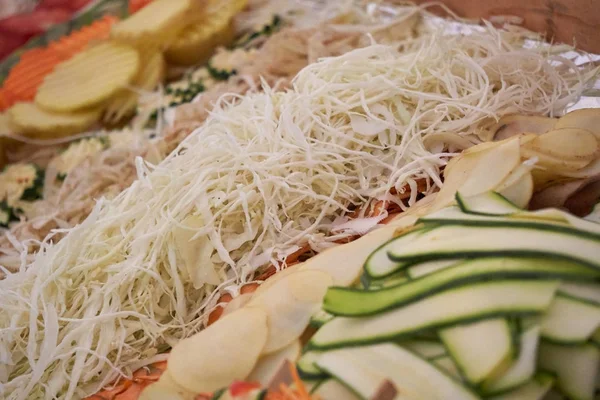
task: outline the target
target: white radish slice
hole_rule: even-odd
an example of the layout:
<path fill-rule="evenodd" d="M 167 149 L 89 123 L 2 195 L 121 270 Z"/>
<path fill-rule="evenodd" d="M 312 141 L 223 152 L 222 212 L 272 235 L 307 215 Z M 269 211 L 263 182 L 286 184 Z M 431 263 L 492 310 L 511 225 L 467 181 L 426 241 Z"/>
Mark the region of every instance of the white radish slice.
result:
<path fill-rule="evenodd" d="M 260 308 L 264 310 L 268 316 L 268 339 L 264 348 L 262 354 L 269 354 L 280 350 L 299 338 L 309 324 L 311 316 L 321 308 L 322 301 L 329 286 L 333 285 L 333 278 L 325 272 L 313 270 L 300 270 L 286 276 L 258 295 L 253 297 L 247 306 Z"/>
<path fill-rule="evenodd" d="M 267 315 L 264 310 L 254 307 L 245 307 L 221 318 L 216 322 L 197 334 L 180 342 L 174 347 L 168 360 L 167 371 L 176 383 L 186 389 L 195 393 L 212 392 L 220 388 L 228 386 L 232 381 L 244 379 L 252 370 L 256 364 L 268 338 Z"/>
<path fill-rule="evenodd" d="M 530 149 L 562 160 L 586 160 L 590 162 L 598 156 L 599 143 L 594 134 L 586 130 L 574 128 L 562 128 L 564 129 L 553 130 L 537 137 L 527 144 Z"/>
<path fill-rule="evenodd" d="M 246 379 L 249 382 L 258 382 L 263 386 L 267 386 L 273 377 L 286 360 L 295 363 L 299 357 L 301 352 L 301 345 L 299 340 L 292 341 L 292 343 L 276 352 L 263 356 L 259 360 L 255 367 Z"/>

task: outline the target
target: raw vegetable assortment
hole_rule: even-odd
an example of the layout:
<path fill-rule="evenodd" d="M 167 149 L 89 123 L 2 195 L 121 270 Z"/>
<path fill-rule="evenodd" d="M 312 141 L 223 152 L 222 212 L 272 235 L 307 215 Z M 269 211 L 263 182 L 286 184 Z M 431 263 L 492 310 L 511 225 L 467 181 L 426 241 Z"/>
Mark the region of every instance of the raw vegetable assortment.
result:
<path fill-rule="evenodd" d="M 11 333 L 0 342 L 0 352 L 11 359 L 0 368 L 3 395 L 9 398 L 47 397 L 81 398 L 112 384 L 96 397 L 132 399 L 150 382 L 145 398 L 184 398 L 227 396 L 238 390 L 221 390 L 235 380 L 255 380 L 267 386 L 283 360 L 297 361 L 308 324 L 321 325 L 297 367 L 311 382 L 280 385 L 267 393 L 246 385 L 256 395 L 282 399 L 315 395 L 333 398 L 353 396 L 339 381 L 363 398 L 410 393 L 428 398 L 450 394 L 454 398 L 478 398 L 514 390 L 543 391 L 553 385 L 574 398 L 588 398 L 593 367 L 598 305 L 593 297 L 580 303 L 581 281 L 597 281 L 598 226 L 556 210 L 524 212 L 535 193 L 568 180 L 595 178 L 599 151 L 594 112 L 584 118 L 544 119 L 535 132 L 495 122 L 515 111 L 556 116 L 578 97 L 598 71 L 592 65 L 580 66 L 549 53 L 547 47 L 523 49 L 523 32 L 485 27 L 469 36 L 451 35 L 433 28 L 412 36 L 422 11 L 411 7 L 394 22 L 360 27 L 331 25 L 327 41 L 347 44 L 317 50 L 333 56 L 302 69 L 285 92 L 264 84 L 261 91 L 245 95 L 264 66 L 264 83 L 279 84 L 314 58 L 313 48 L 302 43 L 289 59 L 255 60 L 270 40 L 256 52 L 221 51 L 204 71 L 216 82 L 213 95 L 232 87 L 235 94 L 219 98 L 208 118 L 198 117 L 202 124 L 161 163 L 130 159 L 139 180 L 112 199 L 101 199 L 87 219 L 64 235 L 59 244 L 41 243 L 39 252 L 28 259 L 26 247 L 17 258 L 19 271 L 0 281 L 0 327 Z M 30 133 L 48 125 L 54 134 L 114 105 L 109 120 L 116 120 L 137 101 L 121 90 L 130 82 L 151 87 L 162 76 L 164 61 L 151 51 L 178 42 L 200 49 L 196 33 L 174 24 L 193 10 L 191 2 L 180 0 L 173 8 L 158 0 L 114 27 L 111 39 L 77 55 L 54 70 L 37 92 L 36 104 L 20 104 L 38 116 L 32 122 L 17 118 L 20 110 L 11 110 L 11 119 L 31 124 Z M 108 71 L 100 86 L 88 75 L 77 78 L 59 102 L 50 101 L 67 76 L 95 59 L 116 58 L 121 68 Z M 356 285 L 367 259 L 362 287 L 348 292 L 368 300 L 332 302 L 330 297 L 345 291 L 328 287 Z M 68 181 L 75 167 L 65 160 L 55 161 L 53 179 Z M 556 359 L 568 359 L 588 372 L 574 379 Z M 313 36 L 282 31 L 271 39 L 309 40 Z M 388 210 L 411 208 L 403 219 L 388 219 Z M 315 254 L 320 254 L 258 284 L 278 270 Z M 82 142 L 82 152 L 103 153 L 93 142 Z M 208 114 L 204 96 L 194 107 L 199 114 Z M 390 45 L 371 43 L 365 32 Z M 507 140 L 478 144 L 504 134 Z M 436 385 L 419 384 L 418 374 Z M 402 235 L 385 245 L 399 227 Z M 216 303 L 230 293 L 226 307 Z M 584 292 L 597 293 L 597 287 L 587 285 Z M 231 2 L 231 14 L 243 6 Z M 555 381 L 541 369 L 553 371 Z"/>

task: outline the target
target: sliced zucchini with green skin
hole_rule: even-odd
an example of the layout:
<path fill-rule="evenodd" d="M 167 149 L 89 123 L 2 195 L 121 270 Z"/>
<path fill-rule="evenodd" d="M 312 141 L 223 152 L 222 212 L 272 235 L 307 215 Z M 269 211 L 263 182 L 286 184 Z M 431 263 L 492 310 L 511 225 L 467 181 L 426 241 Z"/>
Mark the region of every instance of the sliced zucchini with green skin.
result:
<path fill-rule="evenodd" d="M 301 377 L 304 379 L 322 379 L 328 377 L 328 374 L 318 368 L 315 362 L 321 355 L 322 353 L 318 351 L 308 351 L 302 355 L 296 364 Z"/>
<path fill-rule="evenodd" d="M 371 277 L 378 277 L 400 270 L 416 263 L 438 260 L 476 257 L 521 256 L 545 256 L 576 261 L 600 270 L 600 261 L 597 256 L 600 252 L 600 236 L 568 227 L 525 223 L 492 223 L 480 221 L 473 225 L 466 221 L 460 223 L 442 225 L 419 236 L 408 247 L 404 241 L 393 242 L 387 249 L 389 258 L 398 263 L 393 270 L 373 264 L 368 272 Z"/>
<path fill-rule="evenodd" d="M 539 349 L 539 353 L 538 364 L 540 369 L 556 375 L 557 379 L 556 384 L 560 391 L 570 399 L 581 400 L 594 400 L 595 382 L 600 362 L 600 349 L 592 344 L 574 345 L 562 345 L 541 341 Z"/>
<path fill-rule="evenodd" d="M 401 235 L 393 238 L 376 249 L 370 254 L 364 264 L 364 269 L 370 279 L 373 280 L 382 279 L 388 277 L 398 270 L 399 263 L 391 260 L 388 254 L 389 249 L 393 246 L 400 244 L 407 246 L 418 237 L 429 230 L 417 227 L 408 231 Z M 371 272 L 379 269 L 388 271 L 388 272 L 377 275 Z M 370 280 L 368 283 L 370 287 Z"/>
<path fill-rule="evenodd" d="M 597 203 L 594 207 L 591 213 L 587 215 L 584 219 L 591 222 L 598 223 L 600 224 L 600 203 Z"/>
<path fill-rule="evenodd" d="M 464 261 L 462 260 L 439 260 L 420 264 L 407 268 L 406 274 L 412 279 L 416 279 L 421 277 L 461 263 Z"/>
<path fill-rule="evenodd" d="M 521 334 L 520 341 L 520 349 L 519 356 L 503 374 L 497 378 L 483 385 L 482 390 L 485 393 L 490 395 L 504 392 L 512 390 L 532 379 L 536 370 L 537 352 L 540 334 L 540 330 L 539 326 L 534 326 Z"/>
<path fill-rule="evenodd" d="M 464 380 L 458 367 L 451 357 L 447 355 L 430 360 L 431 362 L 439 368 L 450 376 L 460 381 Z"/>
<path fill-rule="evenodd" d="M 413 352 L 426 359 L 434 359 L 448 354 L 443 344 L 437 341 L 423 340 L 413 339 L 415 340 L 411 340 L 398 342 L 398 346 L 399 345 Z"/>
<path fill-rule="evenodd" d="M 360 398 L 354 393 L 349 389 L 341 383 L 334 379 L 327 379 L 318 386 L 315 390 L 311 391 L 311 394 L 318 396 L 319 399 L 326 400 L 359 400 Z"/>
<path fill-rule="evenodd" d="M 559 291 L 553 301 L 543 318 L 541 324 L 541 333 L 543 338 L 556 343 L 569 344 L 578 344 L 583 343 L 589 340 L 595 331 L 600 325 L 600 305 L 593 303 L 562 293 Z"/>
<path fill-rule="evenodd" d="M 494 192 L 489 192 L 474 196 L 463 196 L 459 193 L 456 194 L 456 201 L 460 208 L 464 213 L 477 215 L 494 216 L 504 216 L 524 211 L 523 210 L 498 193 Z"/>
<path fill-rule="evenodd" d="M 377 290 L 367 291 L 357 289 L 336 287 L 329 288 L 324 299 L 323 308 L 328 312 L 335 315 L 352 316 L 370 315 L 411 303 L 439 291 L 466 285 L 475 282 L 493 279 L 554 279 L 577 280 L 591 280 L 600 278 L 600 272 L 577 263 L 547 258 L 509 258 L 500 257 L 494 258 L 472 260 L 422 277 L 397 286 Z"/>
<path fill-rule="evenodd" d="M 583 299 L 596 304 L 600 305 L 600 283 L 578 282 L 563 282 L 560 287 L 561 292 L 577 298 Z"/>
<path fill-rule="evenodd" d="M 506 370 L 513 358 L 515 350 L 513 345 L 512 332 L 506 319 L 502 318 L 495 318 L 446 328 L 439 331 L 439 335 L 450 355 L 467 381 L 476 386 L 485 380 L 495 377 Z"/>
<path fill-rule="evenodd" d="M 551 389 L 554 383 L 554 378 L 551 374 L 539 373 L 532 380 L 513 390 L 497 396 L 491 397 L 490 400 L 541 400 L 546 398 L 546 396 Z"/>
<path fill-rule="evenodd" d="M 474 400 L 480 398 L 462 384 L 441 371 L 430 362 L 419 357 L 411 352 L 393 344 L 386 343 L 372 346 L 345 348 L 324 353 L 317 361 L 318 366 L 327 371 L 338 380 L 351 389 L 363 399 L 370 399 L 379 387 L 386 379 L 392 382 L 404 399 L 432 399 Z"/>
<path fill-rule="evenodd" d="M 318 328 L 325 324 L 327 322 L 334 318 L 335 317 L 331 314 L 323 310 L 320 310 L 312 316 L 310 321 L 310 325 L 314 327 Z"/>
<path fill-rule="evenodd" d="M 441 292 L 404 307 L 380 313 L 373 316 L 358 318 L 336 317 L 319 329 L 310 341 L 310 346 L 317 349 L 324 349 L 371 343 L 377 343 L 392 339 L 400 339 L 429 329 L 449 327 L 457 324 L 471 322 L 499 316 L 535 315 L 544 311 L 549 307 L 559 282 L 539 280 L 535 281 L 508 280 L 478 283 Z"/>

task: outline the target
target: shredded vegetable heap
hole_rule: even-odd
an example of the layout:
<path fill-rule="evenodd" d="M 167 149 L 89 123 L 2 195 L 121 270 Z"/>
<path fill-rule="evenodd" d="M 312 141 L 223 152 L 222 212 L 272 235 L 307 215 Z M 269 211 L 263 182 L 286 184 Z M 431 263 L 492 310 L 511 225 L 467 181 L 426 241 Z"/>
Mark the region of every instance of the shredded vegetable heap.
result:
<path fill-rule="evenodd" d="M 333 245 L 335 240 L 356 234 L 356 229 L 338 229 L 353 207 L 361 207 L 371 201 L 389 198 L 390 189 L 402 192 L 424 178 L 429 184 L 427 194 L 443 184 L 438 175 L 451 153 L 433 152 L 425 144 L 426 139 L 451 132 L 473 142 L 489 120 L 510 112 L 553 114 L 578 97 L 587 78 L 572 62 L 549 54 L 546 47 L 524 50 L 513 33 L 507 36 L 491 27 L 468 36 L 446 35 L 437 29 L 404 44 L 402 53 L 395 47 L 376 44 L 307 66 L 296 77 L 290 90 L 279 93 L 267 88 L 261 93 L 221 98 L 204 124 L 192 133 L 166 160 L 156 166 L 137 160 L 138 181 L 112 200 L 100 200 L 90 216 L 55 245 L 45 244 L 30 264 L 0 282 L 0 367 L 1 397 L 8 399 L 45 398 L 71 399 L 91 394 L 118 376 L 159 359 L 158 351 L 201 328 L 220 291 L 252 279 L 254 270 L 264 265 L 275 264 L 307 242 L 316 252 Z M 407 203 L 398 206 L 407 207 L 415 202 L 416 190 Z"/>

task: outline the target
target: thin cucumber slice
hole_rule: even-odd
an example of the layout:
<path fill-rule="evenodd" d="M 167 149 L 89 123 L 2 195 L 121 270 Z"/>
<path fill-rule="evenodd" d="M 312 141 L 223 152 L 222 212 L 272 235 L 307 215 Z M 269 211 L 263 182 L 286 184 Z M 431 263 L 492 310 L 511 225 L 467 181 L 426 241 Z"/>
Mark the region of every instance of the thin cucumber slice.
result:
<path fill-rule="evenodd" d="M 309 345 L 322 349 L 341 347 L 345 345 L 375 343 L 397 338 L 397 339 L 429 329 L 445 327 L 498 316 L 513 316 L 535 314 L 545 311 L 550 304 L 558 285 L 557 281 L 534 281 L 499 281 L 478 283 L 441 292 L 404 307 L 380 313 L 374 316 L 358 318 L 336 317 L 318 330 L 311 340 Z"/>
<path fill-rule="evenodd" d="M 557 343 L 568 344 L 578 344 L 583 343 L 589 340 L 595 331 L 600 325 L 600 305 L 582 300 L 560 292 L 560 289 L 542 320 L 541 325 L 541 334 L 544 339 Z"/>
<path fill-rule="evenodd" d="M 457 380 L 462 381 L 464 380 L 457 365 L 450 356 L 442 356 L 432 360 L 431 359 L 432 363 L 449 375 Z"/>
<path fill-rule="evenodd" d="M 441 356 L 447 355 L 446 349 L 442 343 L 436 341 L 422 340 L 416 340 L 411 340 L 398 342 L 399 345 L 413 352 L 426 359 L 433 359 L 437 358 Z"/>
<path fill-rule="evenodd" d="M 571 399 L 582 400 L 593 400 L 596 383 L 595 381 L 600 363 L 600 349 L 592 344 L 585 344 L 576 346 L 570 345 L 560 345 L 542 341 L 539 348 L 539 355 L 538 364 L 540 369 L 555 374 L 557 378 L 557 385 L 560 391 L 566 396 Z"/>
<path fill-rule="evenodd" d="M 586 300 L 594 303 L 600 305 L 600 283 L 572 282 L 563 282 L 560 287 L 560 291 L 574 297 Z"/>
<path fill-rule="evenodd" d="M 401 241 L 397 246 L 394 241 L 386 249 L 390 258 L 398 263 L 391 272 L 387 267 L 372 264 L 367 271 L 370 276 L 386 275 L 421 262 L 471 257 L 526 256 L 543 256 L 570 260 L 578 262 L 600 270 L 600 262 L 598 258 L 600 251 L 600 236 L 566 227 L 549 225 L 544 227 L 527 223 L 517 225 L 511 224 L 498 224 L 490 225 L 486 222 L 479 222 L 472 226 L 463 223 L 442 225 L 415 238 L 409 247 Z"/>
<path fill-rule="evenodd" d="M 391 381 L 404 399 L 434 399 L 473 400 L 480 398 L 462 384 L 441 371 L 428 361 L 421 358 L 411 352 L 393 344 L 386 343 L 372 346 L 339 349 L 324 353 L 317 362 L 318 366 L 326 371 L 349 387 L 363 399 L 368 399 L 373 396 L 381 383 L 386 379 Z"/>
<path fill-rule="evenodd" d="M 521 334 L 520 341 L 520 350 L 518 358 L 512 364 L 507 371 L 496 379 L 492 380 L 483 386 L 482 390 L 487 394 L 493 394 L 508 391 L 514 389 L 528 381 L 534 376 L 536 370 L 537 352 L 540 334 L 540 330 L 539 326 L 534 326 Z"/>
<path fill-rule="evenodd" d="M 490 398 L 490 400 L 539 400 L 546 399 L 546 395 L 549 393 L 554 383 L 554 377 L 548 374 L 540 373 L 534 377 L 534 379 L 511 391 Z"/>
<path fill-rule="evenodd" d="M 450 355 L 467 381 L 476 386 L 485 380 L 498 374 L 498 370 L 503 372 L 512 360 L 514 352 L 512 332 L 506 319 L 502 318 L 495 318 L 446 328 L 439 331 L 439 335 Z"/>
<path fill-rule="evenodd" d="M 524 211 L 519 207 L 518 207 L 503 196 L 495 192 L 489 192 L 473 196 L 464 196 L 457 192 L 456 197 L 457 204 L 464 213 L 470 214 L 492 216 L 504 216 Z"/>
<path fill-rule="evenodd" d="M 550 279 L 585 280 L 598 279 L 600 275 L 599 271 L 569 261 L 544 258 L 513 258 L 500 257 L 471 260 L 396 286 L 377 290 L 367 291 L 349 288 L 333 287 L 328 290 L 324 299 L 323 308 L 328 312 L 335 315 L 350 316 L 359 316 L 370 315 L 405 305 L 446 289 L 458 287 L 481 281 L 496 279 Z"/>
<path fill-rule="evenodd" d="M 438 261 L 433 261 L 413 266 L 407 268 L 406 273 L 411 279 L 416 279 L 421 277 L 459 264 L 463 262 L 463 260 L 440 260 Z"/>

